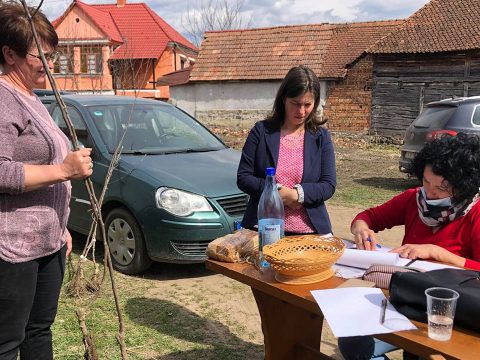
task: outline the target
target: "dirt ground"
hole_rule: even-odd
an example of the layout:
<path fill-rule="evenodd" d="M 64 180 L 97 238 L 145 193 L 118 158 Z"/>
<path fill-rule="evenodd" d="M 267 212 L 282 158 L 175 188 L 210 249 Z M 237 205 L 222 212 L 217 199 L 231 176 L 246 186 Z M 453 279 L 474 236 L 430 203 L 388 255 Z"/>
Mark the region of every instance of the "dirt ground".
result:
<path fill-rule="evenodd" d="M 160 300 L 172 302 L 201 317 L 207 317 L 213 321 L 206 331 L 212 334 L 212 338 L 229 344 L 229 346 L 241 346 L 243 352 L 247 348 L 244 359 L 263 359 L 263 336 L 257 307 L 249 287 L 226 277 L 206 271 L 202 264 L 190 265 L 155 264 L 145 277 L 157 280 L 145 296 Z M 349 207 L 328 206 L 331 220 L 335 235 L 348 239 L 352 238 L 349 229 L 349 221 L 362 209 Z M 336 340 L 326 324 L 322 336 L 321 350 L 336 359 L 342 359 L 336 345 Z M 382 232 L 379 237 L 384 245 L 391 246 L 400 243 L 404 231 L 401 227 Z M 398 350 L 391 359 L 401 359 L 401 354 Z"/>
<path fill-rule="evenodd" d="M 249 287 L 226 277 L 206 271 L 202 264 L 192 265 L 154 264 L 145 277 L 157 280 L 146 296 L 176 303 L 199 316 L 210 318 L 215 325 L 205 330 L 212 333 L 212 338 L 235 346 L 241 347 L 246 359 L 263 359 L 263 336 L 257 307 Z M 380 186 L 392 189 L 405 184 L 405 179 L 398 172 L 398 151 L 377 154 L 373 152 L 363 153 L 359 150 L 369 145 L 361 139 L 352 140 L 336 139 L 337 171 L 347 181 L 339 182 L 339 186 L 349 186 L 349 181 L 368 181 L 372 188 Z M 352 239 L 349 229 L 351 220 L 363 208 L 327 204 L 334 234 L 345 239 Z M 247 134 L 246 130 L 231 131 L 227 129 L 213 129 L 226 143 L 235 148 L 240 149 Z M 336 359 L 342 359 L 336 344 L 336 340 L 326 324 L 322 336 L 321 350 Z M 392 248 L 401 243 L 404 228 L 398 227 L 378 234 L 382 243 Z M 390 355 L 390 359 L 401 359 L 401 350 Z"/>

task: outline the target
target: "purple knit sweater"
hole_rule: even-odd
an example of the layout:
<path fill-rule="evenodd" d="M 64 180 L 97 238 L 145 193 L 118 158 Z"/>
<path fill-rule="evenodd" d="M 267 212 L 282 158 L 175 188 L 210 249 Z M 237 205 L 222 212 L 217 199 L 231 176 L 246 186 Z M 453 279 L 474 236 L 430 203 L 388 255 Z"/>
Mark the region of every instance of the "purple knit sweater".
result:
<path fill-rule="evenodd" d="M 0 258 L 11 263 L 24 262 L 54 253 L 64 245 L 66 240 L 66 224 L 69 212 L 70 182 L 62 182 L 33 191 L 24 192 L 25 184 L 24 164 L 61 164 L 69 151 L 68 140 L 55 124 L 46 109 L 36 96 L 28 96 L 16 90 L 0 78 Z"/>

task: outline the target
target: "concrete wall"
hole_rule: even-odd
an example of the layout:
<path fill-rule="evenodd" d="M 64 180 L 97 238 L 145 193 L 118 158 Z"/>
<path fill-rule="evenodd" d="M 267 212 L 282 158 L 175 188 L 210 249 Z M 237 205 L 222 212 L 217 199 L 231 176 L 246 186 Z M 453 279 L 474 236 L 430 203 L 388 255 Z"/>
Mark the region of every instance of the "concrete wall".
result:
<path fill-rule="evenodd" d="M 190 83 L 185 85 L 173 86 L 170 89 L 171 102 L 185 111 L 207 126 L 225 126 L 250 129 L 256 121 L 264 119 L 271 112 L 276 94 L 281 81 L 273 81 L 271 82 L 218 82 Z M 321 101 L 321 105 L 324 104 L 326 93 L 326 82 L 322 82 Z"/>

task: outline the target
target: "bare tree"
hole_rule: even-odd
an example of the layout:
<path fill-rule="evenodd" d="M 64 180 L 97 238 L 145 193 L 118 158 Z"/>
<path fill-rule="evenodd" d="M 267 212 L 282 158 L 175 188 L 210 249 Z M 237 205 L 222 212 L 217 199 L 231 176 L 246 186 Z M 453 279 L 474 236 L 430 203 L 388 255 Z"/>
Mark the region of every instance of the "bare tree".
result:
<path fill-rule="evenodd" d="M 244 4 L 244 0 L 197 0 L 198 7 L 194 8 L 188 8 L 187 12 L 182 17 L 181 24 L 188 38 L 199 48 L 205 32 L 213 30 L 220 30 L 243 29 L 251 27 L 252 21 L 252 17 L 247 16 L 242 13 L 242 9 Z"/>

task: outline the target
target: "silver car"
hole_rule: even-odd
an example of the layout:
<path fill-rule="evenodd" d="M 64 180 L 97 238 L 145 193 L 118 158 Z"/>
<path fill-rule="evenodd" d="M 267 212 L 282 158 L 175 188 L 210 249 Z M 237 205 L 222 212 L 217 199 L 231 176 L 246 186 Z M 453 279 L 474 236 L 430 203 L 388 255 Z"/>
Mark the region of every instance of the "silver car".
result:
<path fill-rule="evenodd" d="M 456 136 L 458 132 L 472 133 L 480 135 L 480 96 L 473 97 L 451 98 L 427 104 L 421 113 L 407 129 L 404 140 L 404 144 L 401 149 L 401 155 L 399 163 L 399 169 L 403 172 L 407 172 L 415 156 L 423 147 L 425 143 L 445 136 Z"/>

